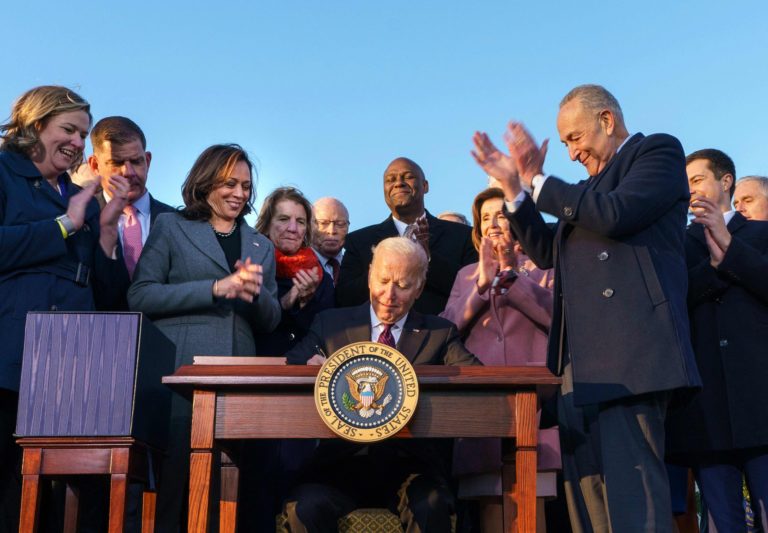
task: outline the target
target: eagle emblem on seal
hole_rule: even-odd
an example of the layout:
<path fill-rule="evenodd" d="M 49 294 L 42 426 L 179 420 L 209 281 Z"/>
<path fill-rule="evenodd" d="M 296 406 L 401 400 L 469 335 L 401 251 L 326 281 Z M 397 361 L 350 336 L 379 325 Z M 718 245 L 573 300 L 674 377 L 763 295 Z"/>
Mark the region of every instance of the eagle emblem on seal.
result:
<path fill-rule="evenodd" d="M 381 370 L 372 366 L 361 366 L 353 369 L 345 375 L 353 401 L 345 394 L 344 403 L 347 409 L 356 411 L 363 418 L 369 418 L 374 415 L 381 416 L 384 407 L 392 400 L 391 394 L 384 395 L 386 386 L 389 376 Z"/>

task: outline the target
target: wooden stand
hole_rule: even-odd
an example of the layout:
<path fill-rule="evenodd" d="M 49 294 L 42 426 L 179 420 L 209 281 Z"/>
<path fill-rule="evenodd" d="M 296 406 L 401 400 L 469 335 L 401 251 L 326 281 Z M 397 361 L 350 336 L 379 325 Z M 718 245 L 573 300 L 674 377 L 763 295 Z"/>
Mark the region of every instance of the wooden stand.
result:
<path fill-rule="evenodd" d="M 38 524 L 40 485 L 41 478 L 51 476 L 97 475 L 110 475 L 109 533 L 120 533 L 124 531 L 125 508 L 128 480 L 140 481 L 148 486 L 152 465 L 159 463 L 161 453 L 129 437 L 96 437 L 92 438 L 78 437 L 29 437 L 16 440 L 23 449 L 22 475 L 23 479 L 19 533 L 36 533 Z M 77 529 L 78 492 L 76 487 L 67 482 L 64 524 L 64 533 L 75 533 Z M 144 490 L 142 512 L 142 533 L 154 532 L 154 521 L 156 493 L 148 489 Z"/>
<path fill-rule="evenodd" d="M 416 412 L 408 425 L 392 438 L 498 437 L 508 440 L 502 471 L 504 494 L 504 532 L 532 532 L 536 530 L 536 492 L 537 398 L 553 394 L 561 381 L 542 367 L 466 367 L 416 366 L 420 388 L 420 398 Z M 192 414 L 188 532 L 205 533 L 208 529 L 214 454 L 219 452 L 220 444 L 230 440 L 268 438 L 337 438 L 316 414 L 313 392 L 314 383 L 319 367 L 303 366 L 190 365 L 179 368 L 172 376 L 164 377 L 162 381 L 193 400 Z M 237 508 L 237 466 L 226 457 L 222 462 L 222 499 L 220 503 L 220 532 L 234 532 Z"/>

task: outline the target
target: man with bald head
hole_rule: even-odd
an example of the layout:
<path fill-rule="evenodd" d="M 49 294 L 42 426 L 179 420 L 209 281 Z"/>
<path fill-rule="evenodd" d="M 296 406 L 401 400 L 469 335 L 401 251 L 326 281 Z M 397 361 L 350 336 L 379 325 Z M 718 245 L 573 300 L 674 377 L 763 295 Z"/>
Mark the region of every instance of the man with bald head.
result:
<path fill-rule="evenodd" d="M 557 403 L 566 492 L 573 531 L 672 531 L 672 512 L 664 456 L 666 408 L 674 390 L 702 386 L 691 346 L 686 302 L 687 276 L 684 245 L 689 195 L 683 150 L 678 140 L 666 134 L 629 134 L 618 101 L 604 88 L 595 84 L 576 87 L 561 100 L 556 127 L 571 159 L 582 164 L 590 177 L 575 185 L 543 172 L 547 141 L 539 146 L 521 123 L 510 122 L 507 132 L 508 155 L 498 150 L 484 133 L 475 133 L 475 159 L 486 172 L 499 180 L 504 191 L 509 222 L 528 256 L 541 268 L 555 268 L 554 307 L 548 352 L 548 368 L 564 378 Z M 559 220 L 554 227 L 549 227 L 540 213 L 547 213 Z"/>
<path fill-rule="evenodd" d="M 344 254 L 344 246 L 349 227 L 349 215 L 347 209 L 341 201 L 331 197 L 325 197 L 317 200 L 313 205 L 313 218 L 312 247 L 323 268 L 332 278 L 335 286 L 338 282 L 340 267 Z"/>
<path fill-rule="evenodd" d="M 347 235 L 345 256 L 336 290 L 337 303 L 341 306 L 359 305 L 368 299 L 367 281 L 373 246 L 388 237 L 404 236 L 420 244 L 426 253 L 429 261 L 425 287 L 413 308 L 423 313 L 438 314 L 443 311 L 458 271 L 462 267 L 478 260 L 477 253 L 472 243 L 471 230 L 468 226 L 440 220 L 426 211 L 424 197 L 429 191 L 430 186 L 421 167 L 410 159 L 399 156 L 387 166 L 383 178 L 384 200 L 390 211 L 390 216 L 383 222 L 357 230 Z"/>
<path fill-rule="evenodd" d="M 749 220 L 768 221 L 768 177 L 762 176 L 748 176 L 740 178 L 736 183 L 736 187 L 733 198 L 733 203 L 736 210 Z"/>

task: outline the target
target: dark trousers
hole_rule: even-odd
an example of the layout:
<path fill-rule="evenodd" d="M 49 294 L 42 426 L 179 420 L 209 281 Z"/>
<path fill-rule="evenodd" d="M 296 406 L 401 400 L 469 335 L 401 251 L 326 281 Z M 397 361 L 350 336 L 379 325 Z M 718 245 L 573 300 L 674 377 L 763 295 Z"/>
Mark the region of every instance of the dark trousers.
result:
<path fill-rule="evenodd" d="M 169 429 L 167 450 L 163 460 L 158 487 L 156 514 L 156 530 L 169 533 L 175 533 L 181 531 L 186 531 L 187 515 L 188 486 L 190 467 L 191 415 L 191 406 L 190 402 L 175 394 L 172 399 L 171 416 Z"/>
<path fill-rule="evenodd" d="M 768 454 L 763 450 L 761 454 L 735 453 L 730 462 L 702 464 L 693 470 L 707 509 L 707 524 L 709 533 L 746 531 L 746 521 L 742 488 L 743 480 L 745 476 L 751 499 L 751 505 L 757 522 L 763 525 L 762 530 L 767 532 L 768 517 L 766 511 L 768 500 Z"/>
<path fill-rule="evenodd" d="M 664 393 L 643 395 L 594 405 L 576 406 L 573 401 L 573 381 L 570 363 L 564 367 L 563 383 L 558 400 L 558 411 L 565 490 L 573 532 L 672 532 L 672 516 L 669 487 L 664 460 L 664 423 L 668 395 Z"/>

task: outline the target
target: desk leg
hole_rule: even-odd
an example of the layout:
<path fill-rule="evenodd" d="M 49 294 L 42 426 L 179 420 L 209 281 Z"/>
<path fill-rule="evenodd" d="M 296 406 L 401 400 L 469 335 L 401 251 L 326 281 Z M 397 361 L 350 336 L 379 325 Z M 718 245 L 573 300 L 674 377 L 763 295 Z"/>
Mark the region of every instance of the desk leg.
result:
<path fill-rule="evenodd" d="M 237 466 L 226 452 L 221 452 L 221 475 L 220 520 L 219 533 L 235 533 L 236 527 L 237 504 L 239 477 L 239 470 Z"/>
<path fill-rule="evenodd" d="M 142 508 L 141 529 L 141 533 L 154 533 L 155 529 L 156 501 L 157 497 L 157 492 L 150 490 L 144 490 L 142 497 Z"/>
<path fill-rule="evenodd" d="M 79 492 L 78 488 L 67 482 L 66 487 L 63 533 L 76 533 L 78 529 Z"/>
<path fill-rule="evenodd" d="M 29 448 L 23 450 L 22 474 L 23 478 L 22 487 L 19 533 L 36 533 L 37 529 L 39 512 L 40 492 L 40 472 L 41 466 L 42 450 L 38 448 Z"/>
<path fill-rule="evenodd" d="M 538 433 L 536 412 L 537 406 L 537 397 L 535 391 L 521 391 L 516 394 L 516 401 L 515 406 L 516 420 L 515 485 L 514 493 L 517 504 L 517 531 L 523 533 L 536 532 L 536 487 L 537 439 Z"/>
<path fill-rule="evenodd" d="M 188 514 L 188 533 L 206 533 L 208 528 L 210 493 L 213 457 L 213 443 L 216 397 L 214 391 L 194 390 L 193 403 L 191 437 L 189 505 Z"/>
<path fill-rule="evenodd" d="M 110 471 L 111 475 L 110 484 L 110 493 L 109 516 L 108 533 L 124 533 L 124 528 L 125 512 L 127 492 L 130 453 L 129 448 L 113 448 L 111 451 L 111 460 Z"/>

